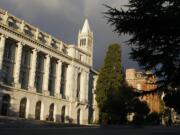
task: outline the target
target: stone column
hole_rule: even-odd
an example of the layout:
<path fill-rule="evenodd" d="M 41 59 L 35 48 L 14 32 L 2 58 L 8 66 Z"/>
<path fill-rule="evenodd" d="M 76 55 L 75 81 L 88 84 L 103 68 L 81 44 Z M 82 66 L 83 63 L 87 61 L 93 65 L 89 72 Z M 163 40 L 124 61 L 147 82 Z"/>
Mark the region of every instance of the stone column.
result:
<path fill-rule="evenodd" d="M 28 86 L 29 90 L 35 92 L 35 86 L 34 88 L 35 78 L 36 67 L 37 53 L 37 49 L 33 49 L 33 52 L 31 56 L 31 62 L 30 69 L 29 78 L 29 82 Z"/>
<path fill-rule="evenodd" d="M 3 35 L 1 35 L 0 38 L 0 81 L 2 81 L 2 73 L 3 61 L 4 53 L 5 45 L 6 37 Z"/>
<path fill-rule="evenodd" d="M 84 83 L 83 81 L 84 89 L 84 100 L 87 104 L 88 96 L 88 76 L 86 71 L 84 71 Z"/>
<path fill-rule="evenodd" d="M 74 66 L 72 65 L 68 65 L 67 76 L 67 83 L 66 87 L 67 85 L 66 90 L 66 94 L 69 98 L 69 100 L 73 100 L 74 99 L 73 95 L 74 89 L 75 84 L 74 86 L 75 82 L 74 77 Z"/>
<path fill-rule="evenodd" d="M 85 73 L 82 69 L 81 74 L 81 76 L 80 81 L 81 79 L 80 83 L 81 81 L 80 88 L 80 101 L 84 102 L 85 100 L 85 79 L 86 81 L 85 77 Z"/>
<path fill-rule="evenodd" d="M 59 97 L 60 93 L 60 89 L 61 79 L 62 65 L 62 63 L 59 59 L 58 61 L 56 70 L 56 74 L 55 87 L 55 96 L 58 97 Z"/>
<path fill-rule="evenodd" d="M 14 81 L 14 86 L 20 88 L 19 77 L 20 75 L 21 61 L 22 52 L 23 44 L 22 42 L 18 42 L 17 44 L 17 48 L 15 60 L 14 71 L 13 75 Z"/>
<path fill-rule="evenodd" d="M 89 96 L 89 72 L 85 72 L 86 76 L 85 85 L 86 86 L 85 89 L 86 90 L 85 94 L 86 94 L 85 98 L 88 104 Z"/>
<path fill-rule="evenodd" d="M 48 87 L 49 81 L 49 75 L 50 61 L 50 57 L 47 53 L 44 66 L 44 70 L 43 83 L 43 91 L 44 95 L 49 95 Z"/>
<path fill-rule="evenodd" d="M 84 71 L 82 71 L 81 82 L 81 98 L 80 96 L 81 101 L 85 102 L 86 104 L 88 100 L 88 84 L 89 78 L 88 74 L 89 76 L 88 72 Z"/>

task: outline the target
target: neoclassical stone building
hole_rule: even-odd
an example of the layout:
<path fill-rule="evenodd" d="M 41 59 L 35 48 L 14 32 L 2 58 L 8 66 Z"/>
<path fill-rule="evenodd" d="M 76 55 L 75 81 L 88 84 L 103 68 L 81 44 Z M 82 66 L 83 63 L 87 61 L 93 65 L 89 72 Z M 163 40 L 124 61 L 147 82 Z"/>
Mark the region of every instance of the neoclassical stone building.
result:
<path fill-rule="evenodd" d="M 28 118 L 40 120 L 46 120 L 60 122 L 86 124 L 90 121 L 97 121 L 98 117 L 97 106 L 94 99 L 95 84 L 97 72 L 92 69 L 93 61 L 93 34 L 89 27 L 88 20 L 85 20 L 83 28 L 79 32 L 77 45 L 68 45 L 63 42 L 20 19 L 16 17 L 4 10 L 0 10 L 0 110 L 2 115 L 14 116 L 24 118 Z"/>

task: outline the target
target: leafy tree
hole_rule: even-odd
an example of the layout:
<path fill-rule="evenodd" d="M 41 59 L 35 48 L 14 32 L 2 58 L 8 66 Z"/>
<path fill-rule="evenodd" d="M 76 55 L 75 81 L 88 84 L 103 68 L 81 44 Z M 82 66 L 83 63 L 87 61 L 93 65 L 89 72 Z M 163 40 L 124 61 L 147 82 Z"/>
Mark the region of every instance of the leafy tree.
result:
<path fill-rule="evenodd" d="M 100 122 L 102 123 L 111 124 L 115 124 L 124 123 L 127 121 L 127 117 L 126 117 L 128 112 L 134 112 L 138 118 L 137 122 L 141 121 L 139 119 L 143 120 L 145 116 L 149 113 L 149 109 L 146 103 L 141 101 L 137 98 L 138 94 L 134 92 L 132 88 L 127 85 L 123 77 L 121 67 L 121 55 L 120 46 L 117 44 L 111 44 L 108 49 L 102 68 L 100 69 L 95 92 L 96 94 L 96 100 L 98 104 L 98 106 L 100 110 Z"/>
<path fill-rule="evenodd" d="M 107 6 L 108 10 L 105 14 L 107 18 L 109 23 L 115 27 L 115 31 L 120 34 L 130 34 L 130 38 L 127 43 L 132 46 L 131 58 L 137 61 L 142 68 L 153 71 L 158 78 L 159 87 L 163 90 L 170 89 L 176 89 L 180 90 L 180 18 L 180 0 L 129 0 L 129 4 L 126 5 L 126 9 L 120 9 L 114 8 Z"/>
<path fill-rule="evenodd" d="M 120 99 L 121 91 L 121 87 L 123 79 L 121 69 L 121 55 L 120 46 L 117 44 L 111 44 L 109 47 L 105 58 L 103 67 L 101 68 L 97 82 L 96 91 L 96 100 L 98 104 L 98 106 L 100 110 L 100 117 L 105 116 L 105 119 L 110 119 L 116 115 L 119 110 L 123 110 L 123 104 Z"/>

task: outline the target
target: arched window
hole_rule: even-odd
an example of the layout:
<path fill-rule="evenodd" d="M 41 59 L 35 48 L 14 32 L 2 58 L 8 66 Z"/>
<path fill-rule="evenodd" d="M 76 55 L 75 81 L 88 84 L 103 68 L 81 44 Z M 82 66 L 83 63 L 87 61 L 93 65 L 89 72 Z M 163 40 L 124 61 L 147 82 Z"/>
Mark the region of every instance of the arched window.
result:
<path fill-rule="evenodd" d="M 86 45 L 86 38 L 84 38 L 80 40 L 80 45 Z"/>
<path fill-rule="evenodd" d="M 36 103 L 35 114 L 35 118 L 36 120 L 40 120 L 41 118 L 41 101 L 39 101 Z"/>
<path fill-rule="evenodd" d="M 5 94 L 2 99 L 2 104 L 1 111 L 1 115 L 7 116 L 8 114 L 10 103 L 10 96 L 7 94 Z"/>
<path fill-rule="evenodd" d="M 52 103 L 49 108 L 49 119 L 47 120 L 51 121 L 54 121 L 54 103 Z"/>
<path fill-rule="evenodd" d="M 77 124 L 81 124 L 80 121 L 81 123 L 81 119 L 79 118 L 81 118 L 80 114 L 81 116 L 80 112 L 82 111 L 79 109 L 78 108 L 77 115 Z"/>
<path fill-rule="evenodd" d="M 20 103 L 19 116 L 19 117 L 24 118 L 26 118 L 26 112 L 27 102 L 27 98 L 22 98 L 24 99 L 21 99 Z"/>
<path fill-rule="evenodd" d="M 63 105 L 61 112 L 61 122 L 64 123 L 65 123 L 65 116 L 66 112 L 65 111 L 66 107 L 64 106 Z"/>

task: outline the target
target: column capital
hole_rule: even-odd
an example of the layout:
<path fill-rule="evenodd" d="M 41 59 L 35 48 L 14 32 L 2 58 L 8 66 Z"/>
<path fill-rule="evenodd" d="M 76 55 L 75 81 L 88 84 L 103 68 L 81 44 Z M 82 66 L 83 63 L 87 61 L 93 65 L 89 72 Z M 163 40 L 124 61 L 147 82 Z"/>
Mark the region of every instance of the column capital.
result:
<path fill-rule="evenodd" d="M 38 49 L 34 48 L 33 50 L 32 48 L 33 53 L 35 53 L 39 52 Z"/>
<path fill-rule="evenodd" d="M 45 54 L 45 58 L 50 58 L 53 57 L 48 54 Z"/>
<path fill-rule="evenodd" d="M 8 38 L 8 36 L 4 34 L 1 34 L 0 37 L 3 38 Z"/>
<path fill-rule="evenodd" d="M 68 64 L 68 67 L 73 67 L 73 65 L 72 64 Z"/>
<path fill-rule="evenodd" d="M 1 38 L 5 38 L 5 35 L 3 34 L 0 35 Z"/>
<path fill-rule="evenodd" d="M 26 44 L 23 42 L 19 41 L 18 40 L 17 45 L 24 46 Z"/>
<path fill-rule="evenodd" d="M 67 65 L 69 65 L 69 63 L 68 63 L 63 60 L 61 60 L 61 62 Z"/>
<path fill-rule="evenodd" d="M 63 61 L 59 59 L 58 58 L 57 63 L 63 63 Z"/>

